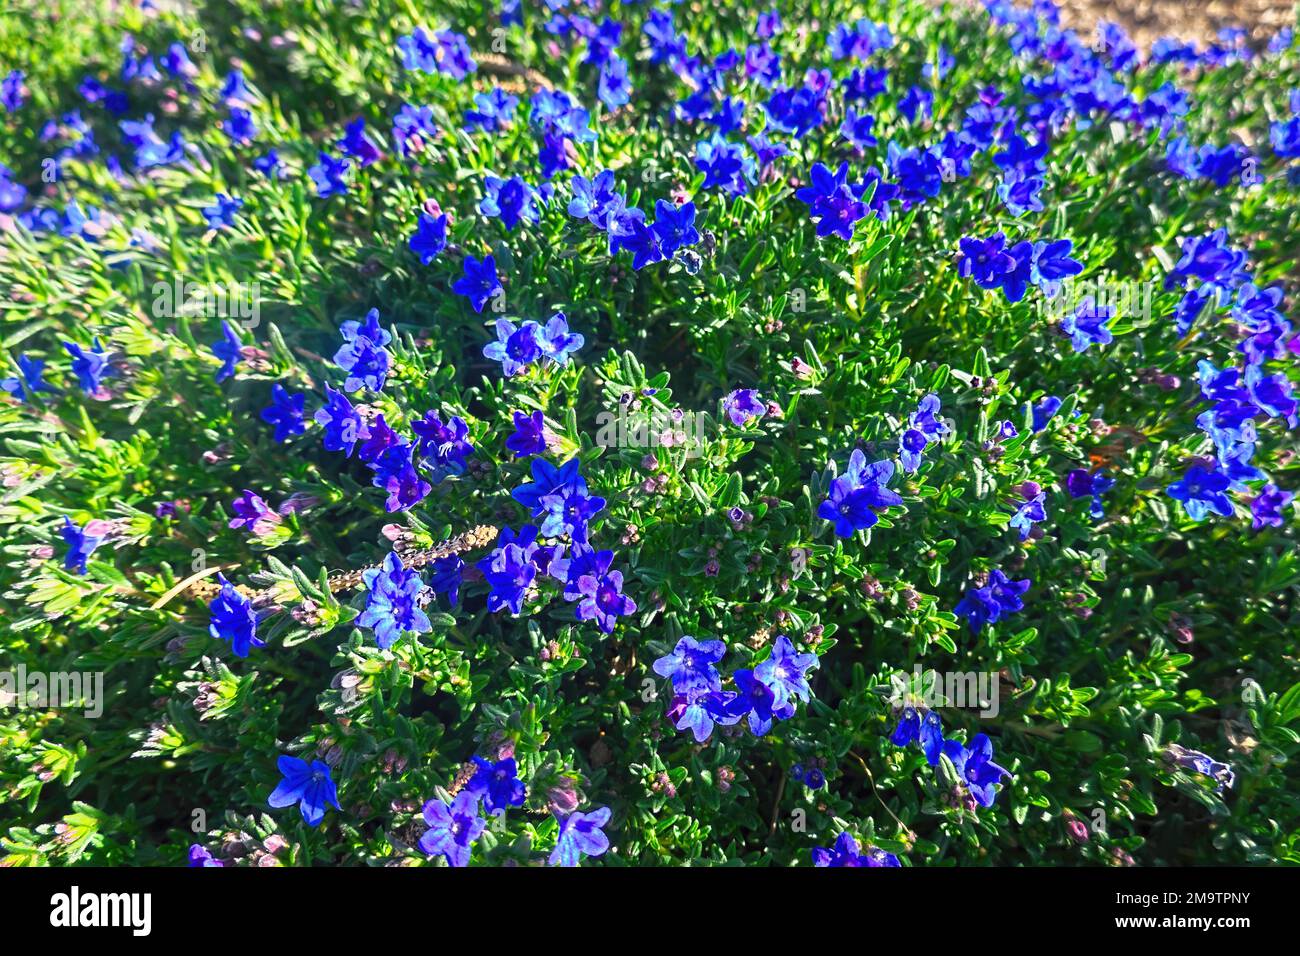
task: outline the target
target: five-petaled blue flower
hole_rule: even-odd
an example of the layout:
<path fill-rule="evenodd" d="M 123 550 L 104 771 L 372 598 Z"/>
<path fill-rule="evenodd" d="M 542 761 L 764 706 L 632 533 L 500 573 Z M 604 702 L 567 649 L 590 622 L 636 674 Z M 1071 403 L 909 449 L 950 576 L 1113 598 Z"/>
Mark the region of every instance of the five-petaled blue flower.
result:
<path fill-rule="evenodd" d="M 284 778 L 268 797 L 268 804 L 274 808 L 282 808 L 298 804 L 304 822 L 313 827 L 320 824 L 329 805 L 341 811 L 338 801 L 336 786 L 332 778 L 329 765 L 319 759 L 310 763 L 298 758 L 285 755 L 278 758 L 277 767 Z"/>

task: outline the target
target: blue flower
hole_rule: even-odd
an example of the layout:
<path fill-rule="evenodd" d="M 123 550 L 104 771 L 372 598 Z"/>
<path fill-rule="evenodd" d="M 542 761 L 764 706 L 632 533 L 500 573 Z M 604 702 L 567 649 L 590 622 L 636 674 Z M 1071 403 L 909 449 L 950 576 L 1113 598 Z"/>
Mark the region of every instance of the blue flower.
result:
<path fill-rule="evenodd" d="M 505 608 L 515 615 L 521 614 L 524 599 L 537 577 L 538 569 L 533 559 L 539 549 L 534 539 L 524 543 L 508 540 L 507 533 L 511 530 L 507 528 L 502 531 L 497 547 L 491 554 L 477 562 L 476 566 L 482 572 L 490 587 L 487 604 L 490 612 L 497 612 Z M 531 528 L 521 529 L 520 540 L 524 540 L 524 531 L 530 531 L 535 540 L 536 530 Z"/>
<path fill-rule="evenodd" d="M 228 228 L 234 224 L 235 215 L 243 205 L 242 199 L 232 197 L 224 193 L 216 193 L 214 204 L 203 208 L 202 213 L 208 221 L 209 228 L 214 229 Z"/>
<path fill-rule="evenodd" d="M 463 580 L 464 562 L 458 555 L 451 555 L 446 557 L 435 560 L 432 565 L 429 586 L 435 593 L 448 595 L 449 603 L 453 606 L 458 602 L 459 588 Z"/>
<path fill-rule="evenodd" d="M 446 238 L 447 218 L 445 214 L 436 217 L 423 212 L 419 217 L 416 231 L 409 240 L 409 246 L 417 255 L 422 265 L 427 265 L 446 248 Z"/>
<path fill-rule="evenodd" d="M 674 693 L 690 696 L 719 691 L 721 687 L 721 677 L 715 665 L 725 654 L 725 643 L 717 640 L 700 642 L 688 635 L 679 639 L 672 652 L 653 661 L 652 668 L 655 673 L 671 680 Z"/>
<path fill-rule="evenodd" d="M 878 144 L 877 138 L 871 133 L 875 123 L 875 117 L 869 114 L 861 113 L 850 107 L 840 128 L 840 134 L 853 145 L 860 150 L 865 150 Z"/>
<path fill-rule="evenodd" d="M 19 375 L 7 377 L 0 381 L 0 388 L 12 395 L 20 401 L 29 401 L 37 394 L 43 392 L 57 394 L 60 390 L 43 381 L 43 371 L 46 363 L 42 360 L 30 358 L 24 353 L 17 358 Z"/>
<path fill-rule="evenodd" d="M 1032 281 L 1041 287 L 1048 296 L 1057 295 L 1063 279 L 1079 274 L 1083 268 L 1081 264 L 1069 256 L 1072 246 L 1071 240 L 1060 240 L 1051 242 L 1041 241 L 1033 243 Z"/>
<path fill-rule="evenodd" d="M 828 497 L 819 505 L 818 516 L 835 524 L 835 534 L 841 537 L 851 537 L 855 531 L 870 528 L 878 522 L 876 511 L 904 503 L 900 495 L 886 487 L 894 472 L 893 462 L 883 460 L 867 465 L 863 453 L 855 449 L 851 456 L 848 470 L 832 481 Z"/>
<path fill-rule="evenodd" d="M 664 256 L 660 248 L 658 236 L 650 226 L 646 224 L 644 212 L 634 207 L 611 209 L 607 215 L 606 223 L 609 237 L 609 247 L 611 256 L 624 249 L 633 253 L 633 269 L 637 271 L 652 263 L 662 260 Z"/>
<path fill-rule="evenodd" d="M 811 696 L 811 690 L 805 675 L 807 671 L 818 666 L 818 656 L 813 653 L 797 654 L 791 641 L 786 635 L 779 635 L 776 639 L 770 657 L 755 667 L 753 672 L 756 679 L 767 685 L 773 692 L 776 706 L 780 707 L 797 699 L 807 702 Z"/>
<path fill-rule="evenodd" d="M 374 632 L 376 643 L 381 649 L 389 649 L 405 632 L 422 633 L 431 631 L 431 623 L 420 606 L 419 599 L 424 583 L 418 571 L 405 568 L 399 555 L 393 551 L 385 558 L 382 567 L 365 570 L 361 576 L 368 592 L 365 610 L 357 619 L 357 626 L 371 628 Z"/>
<path fill-rule="evenodd" d="M 660 251 L 664 257 L 671 257 L 678 249 L 699 243 L 700 235 L 695 226 L 696 208 L 692 202 L 686 202 L 680 206 L 658 199 L 655 206 L 655 221 L 650 227 L 655 234 Z"/>
<path fill-rule="evenodd" d="M 1006 615 L 1024 610 L 1021 597 L 1032 584 L 1031 578 L 1013 582 L 998 568 L 989 573 L 988 583 L 983 587 L 969 589 L 954 610 L 957 615 L 966 617 L 973 633 L 978 634 L 986 624 L 993 624 Z"/>
<path fill-rule="evenodd" d="M 720 188 L 734 196 L 742 195 L 747 191 L 748 185 L 755 181 L 755 165 L 753 157 L 747 154 L 744 146 L 727 142 L 721 135 L 715 133 L 711 140 L 697 142 L 695 165 L 705 176 L 703 188 Z"/>
<path fill-rule="evenodd" d="M 506 448 L 514 453 L 514 457 L 518 458 L 542 454 L 547 448 L 547 432 L 543 413 L 538 410 L 528 414 L 518 411 L 512 412 L 515 431 L 505 442 Z"/>
<path fill-rule="evenodd" d="M 279 442 L 285 442 L 290 436 L 303 433 L 305 429 L 304 417 L 305 394 L 291 395 L 277 382 L 272 387 L 272 404 L 262 410 L 261 417 L 263 421 L 274 426 L 274 439 Z"/>
<path fill-rule="evenodd" d="M 746 708 L 749 728 L 755 736 L 763 736 L 769 731 L 775 719 L 786 719 L 793 715 L 795 709 L 793 703 L 779 704 L 772 689 L 755 677 L 751 669 L 742 669 L 735 672 L 733 677 L 739 697 L 737 702 Z"/>
<path fill-rule="evenodd" d="M 1061 329 L 1070 339 L 1075 352 L 1083 352 L 1092 344 L 1105 345 L 1113 341 L 1113 336 L 1108 327 L 1116 312 L 1111 306 L 1097 306 L 1093 296 L 1088 296 L 1083 299 L 1075 310 L 1062 318 Z"/>
<path fill-rule="evenodd" d="M 222 337 L 210 347 L 213 355 L 222 361 L 222 366 L 216 374 L 216 381 L 220 382 L 232 376 L 242 354 L 242 344 L 239 338 L 229 323 L 222 321 Z"/>
<path fill-rule="evenodd" d="M 473 759 L 478 769 L 466 786 L 466 790 L 477 794 L 482 798 L 484 810 L 489 814 L 503 813 L 509 807 L 523 805 L 526 797 L 526 787 L 518 777 L 517 761 L 512 757 L 492 763 L 476 755 Z"/>
<path fill-rule="evenodd" d="M 483 347 L 484 357 L 502 364 L 502 375 L 511 376 L 518 374 L 542 358 L 543 352 L 538 334 L 539 328 L 536 322 L 528 321 L 517 327 L 509 319 L 497 319 L 495 326 L 497 340 L 489 343 Z"/>
<path fill-rule="evenodd" d="M 815 867 L 829 867 L 833 868 L 846 867 L 901 867 L 901 863 L 897 856 L 874 847 L 869 847 L 866 854 L 859 854 L 859 845 L 849 832 L 842 831 L 831 849 L 817 847 L 812 850 L 812 859 Z"/>
<path fill-rule="evenodd" d="M 1211 511 L 1224 517 L 1231 517 L 1233 513 L 1232 503 L 1225 493 L 1231 483 L 1230 478 L 1219 471 L 1196 462 L 1188 468 L 1183 478 L 1169 485 L 1165 491 L 1171 498 L 1181 502 L 1187 515 L 1196 521 L 1200 521 Z"/>
<path fill-rule="evenodd" d="M 938 764 L 944 741 L 941 720 L 938 714 L 930 710 L 925 710 L 924 717 L 915 707 L 904 707 L 898 723 L 890 738 L 891 742 L 897 746 L 905 746 L 911 743 L 920 743 L 929 765 L 934 766 Z"/>
<path fill-rule="evenodd" d="M 1058 397 L 1048 395 L 1031 407 L 1031 430 L 1036 433 L 1044 430 L 1049 422 L 1056 414 L 1064 402 Z"/>
<path fill-rule="evenodd" d="M 566 365 L 569 357 L 584 345 L 585 339 L 582 334 L 570 331 L 565 313 L 557 311 L 537 333 L 537 342 L 546 358 L 562 366 Z"/>
<path fill-rule="evenodd" d="M 616 190 L 615 173 L 605 168 L 592 179 L 576 174 L 571 181 L 572 198 L 567 207 L 568 216 L 588 220 L 591 224 L 603 229 L 607 228 L 607 218 L 609 211 L 617 206 L 622 197 Z"/>
<path fill-rule="evenodd" d="M 284 778 L 267 799 L 272 808 L 281 808 L 298 804 L 303 820 L 311 827 L 319 825 L 325 814 L 327 805 L 339 810 L 336 786 L 332 779 L 330 767 L 322 761 L 316 760 L 309 764 L 301 759 L 285 755 L 278 758 L 277 767 Z"/>
<path fill-rule="evenodd" d="M 78 378 L 79 385 L 85 394 L 92 396 L 99 394 L 103 388 L 102 380 L 113 374 L 109 361 L 109 355 L 101 345 L 99 339 L 95 338 L 90 352 L 85 352 L 80 345 L 66 341 L 62 343 L 66 351 L 72 356 L 71 369 Z"/>
<path fill-rule="evenodd" d="M 1282 527 L 1290 517 L 1291 503 L 1296 498 L 1295 494 L 1270 483 L 1262 488 L 1259 493 L 1250 503 L 1253 529 L 1258 531 L 1266 527 Z"/>
<path fill-rule="evenodd" d="M 575 811 L 560 821 L 560 829 L 555 847 L 548 860 L 549 865 L 571 867 L 577 866 L 584 855 L 593 857 L 603 855 L 611 844 L 602 829 L 609 821 L 612 812 L 606 806 L 587 813 Z"/>
<path fill-rule="evenodd" d="M 314 186 L 319 197 L 326 198 L 337 195 L 345 195 L 348 191 L 348 186 L 345 178 L 351 168 L 351 164 L 345 159 L 334 159 L 322 151 L 319 155 L 319 162 L 308 169 L 308 175 Z"/>
<path fill-rule="evenodd" d="M 479 130 L 495 134 L 506 128 L 514 117 L 519 102 L 517 97 L 508 93 L 499 87 L 495 87 L 491 92 L 476 94 L 474 98 L 475 108 L 466 111 L 464 115 L 464 126 L 467 131 Z"/>
<path fill-rule="evenodd" d="M 358 440 L 366 436 L 366 429 L 360 415 L 344 394 L 333 389 L 326 385 L 326 405 L 315 413 L 313 420 L 324 427 L 323 446 L 329 451 L 344 451 L 347 457 L 351 456 Z"/>
<path fill-rule="evenodd" d="M 533 481 L 519 486 L 512 491 L 512 497 L 521 504 L 530 509 L 534 516 L 540 516 L 544 510 L 541 500 L 544 495 L 563 494 L 570 492 L 587 493 L 587 483 L 580 473 L 580 460 L 575 457 L 558 467 L 541 458 L 534 458 L 530 464 Z"/>
<path fill-rule="evenodd" d="M 981 239 L 966 237 L 960 239 L 961 256 L 958 265 L 959 275 L 972 278 L 980 288 L 990 289 L 1000 287 L 1003 276 L 1015 268 L 1015 260 L 1006 252 L 1006 237 L 1004 233 L 998 232 L 987 238 Z"/>
<path fill-rule="evenodd" d="M 1023 494 L 1025 499 L 1016 509 L 1009 520 L 1009 527 L 1017 530 L 1021 541 L 1026 540 L 1030 535 L 1033 524 L 1043 521 L 1047 518 L 1045 507 L 1046 495 L 1035 482 L 1025 482 Z"/>
<path fill-rule="evenodd" d="M 605 498 L 588 495 L 585 491 L 566 489 L 561 492 L 542 496 L 540 503 L 544 519 L 539 531 L 542 536 L 557 537 L 567 533 L 576 542 L 587 543 L 587 522 L 605 507 Z"/>
<path fill-rule="evenodd" d="M 608 107 L 613 110 L 629 102 L 632 90 L 628 77 L 627 63 L 618 56 L 613 56 L 601 67 L 598 84 L 598 97 Z"/>
<path fill-rule="evenodd" d="M 270 149 L 262 156 L 253 161 L 253 167 L 269 179 L 279 178 L 282 161 L 276 149 Z"/>
<path fill-rule="evenodd" d="M 64 569 L 82 576 L 87 572 L 87 561 L 104 539 L 103 536 L 89 534 L 92 524 L 91 522 L 81 529 L 75 525 L 68 516 L 64 516 L 64 526 L 59 532 L 69 548 L 63 562 Z"/>
<path fill-rule="evenodd" d="M 955 740 L 945 740 L 944 754 L 949 757 L 963 783 L 979 805 L 985 807 L 992 806 L 996 798 L 995 784 L 1012 775 L 992 760 L 993 755 L 991 742 L 986 734 L 981 733 L 974 736 L 968 748 Z"/>
<path fill-rule="evenodd" d="M 391 339 L 391 334 L 379 325 L 379 314 L 377 309 L 370 309 L 363 323 L 355 321 L 346 321 L 339 327 L 344 340 L 332 360 L 348 374 L 344 384 L 344 391 L 353 392 L 365 387 L 377 392 L 383 389 L 391 362 L 390 354 L 383 348 Z"/>
<path fill-rule="evenodd" d="M 500 218 L 508 230 L 512 230 L 523 220 L 535 225 L 540 219 L 538 191 L 518 176 L 505 179 L 489 175 L 485 177 L 485 194 L 478 206 L 478 212 L 490 218 Z"/>
<path fill-rule="evenodd" d="M 252 647 L 265 647 L 265 642 L 255 636 L 258 620 L 249 599 L 242 595 L 220 572 L 217 579 L 221 589 L 209 604 L 210 617 L 209 632 L 214 639 L 230 641 L 232 653 L 239 657 L 247 657 Z"/>
<path fill-rule="evenodd" d="M 475 312 L 481 312 L 488 299 L 501 290 L 502 286 L 497 276 L 495 262 L 493 256 L 487 254 L 481 261 L 468 254 L 463 262 L 463 277 L 455 282 L 452 287 L 454 293 L 468 297 Z"/>
<path fill-rule="evenodd" d="M 847 241 L 852 238 L 856 222 L 867 216 L 867 208 L 847 183 L 848 165 L 845 161 L 833 175 L 823 163 L 815 163 L 810 171 L 811 185 L 796 191 L 796 198 L 810 206 L 810 215 L 817 220 L 817 235 L 823 238 L 834 234 Z"/>

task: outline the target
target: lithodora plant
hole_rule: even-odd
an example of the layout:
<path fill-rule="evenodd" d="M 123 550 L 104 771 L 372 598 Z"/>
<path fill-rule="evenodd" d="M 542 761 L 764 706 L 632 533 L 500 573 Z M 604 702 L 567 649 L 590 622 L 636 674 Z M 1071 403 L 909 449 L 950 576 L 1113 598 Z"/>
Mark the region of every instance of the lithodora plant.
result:
<path fill-rule="evenodd" d="M 174 8 L 57 2 L 0 23 L 1 529 L 0 793 L 3 865 L 1151 865 L 1300 862 L 1295 769 L 1300 713 L 1296 549 L 1295 244 L 1300 206 L 1300 74 L 1291 30 L 1258 42 L 1231 30 L 1207 48 L 1167 38 L 1141 51 L 1113 24 L 1087 36 L 1063 27 L 1054 5 L 779 2 L 770 7 L 609 2 L 231 3 Z"/>

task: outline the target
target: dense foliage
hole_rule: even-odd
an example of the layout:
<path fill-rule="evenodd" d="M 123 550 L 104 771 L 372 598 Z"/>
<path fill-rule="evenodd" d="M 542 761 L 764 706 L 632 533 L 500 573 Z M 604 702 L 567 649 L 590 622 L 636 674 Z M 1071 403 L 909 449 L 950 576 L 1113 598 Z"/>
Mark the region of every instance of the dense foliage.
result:
<path fill-rule="evenodd" d="M 1055 8 L 783 0 L 771 11 L 720 3 L 246 0 L 181 7 L 62 1 L 0 19 L 0 284 L 4 289 L 0 609 L 0 824 L 5 864 L 750 865 L 1159 864 L 1300 862 L 1296 526 L 1295 282 L 1300 202 L 1300 57 L 1287 31 L 1259 50 L 1231 31 L 1209 49 L 1163 40 L 1147 55 L 1111 25 L 1088 37 L 1060 27 Z"/>

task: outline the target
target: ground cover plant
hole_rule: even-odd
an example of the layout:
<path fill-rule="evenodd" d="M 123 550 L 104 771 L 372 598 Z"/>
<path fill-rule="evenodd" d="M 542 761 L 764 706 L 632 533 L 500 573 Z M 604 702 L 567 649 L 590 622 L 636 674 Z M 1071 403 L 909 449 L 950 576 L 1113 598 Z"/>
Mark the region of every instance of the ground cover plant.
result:
<path fill-rule="evenodd" d="M 1297 632 L 1295 283 L 1300 203 L 1300 61 L 1289 29 L 1258 48 L 1232 30 L 1208 47 L 1168 39 L 1140 51 L 1112 24 L 1090 36 L 1061 28 L 1054 5 L 879 3 L 460 2 L 91 4 L 52 1 L 0 19 L 0 288 L 0 476 L 0 842 L 3 865 L 1101 865 L 1300 862 Z"/>

